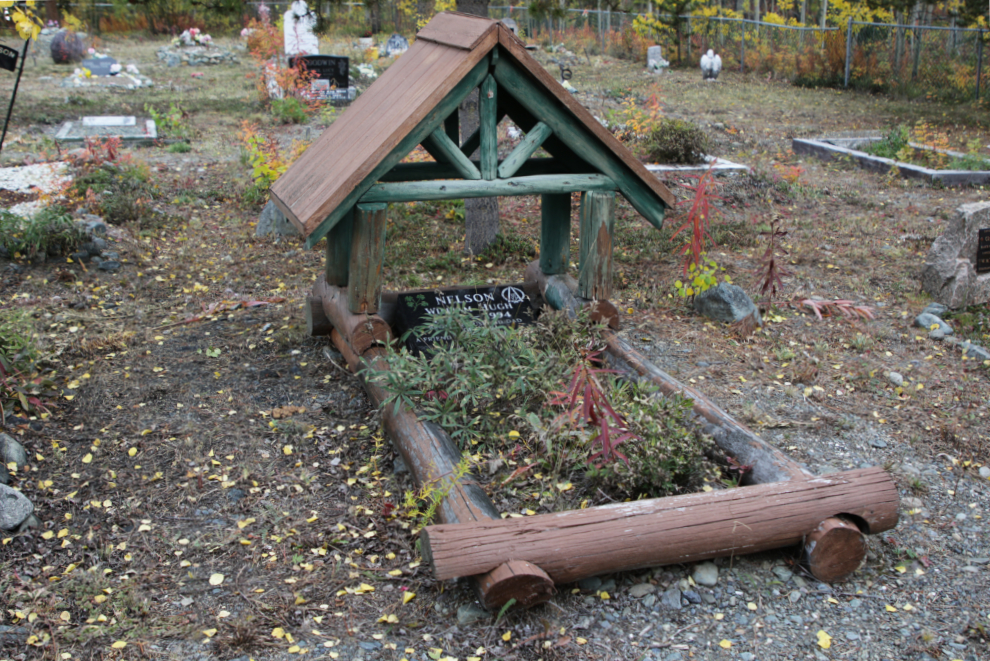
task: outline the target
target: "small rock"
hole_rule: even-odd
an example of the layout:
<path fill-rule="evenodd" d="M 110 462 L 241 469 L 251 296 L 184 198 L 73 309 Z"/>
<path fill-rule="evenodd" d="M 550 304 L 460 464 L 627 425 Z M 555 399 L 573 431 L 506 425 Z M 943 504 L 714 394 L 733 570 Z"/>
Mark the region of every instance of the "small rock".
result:
<path fill-rule="evenodd" d="M 792 603 L 796 603 L 800 601 L 802 597 L 802 594 L 800 590 L 794 590 L 790 592 L 788 599 Z"/>
<path fill-rule="evenodd" d="M 466 626 L 478 621 L 489 618 L 489 613 L 478 605 L 474 603 L 468 603 L 459 607 L 457 611 L 457 621 L 459 626 Z"/>
<path fill-rule="evenodd" d="M 255 234 L 257 236 L 265 236 L 270 234 L 277 236 L 291 236 L 299 233 L 295 226 L 288 220 L 284 214 L 275 204 L 273 200 L 269 200 L 262 212 L 257 223 Z"/>
<path fill-rule="evenodd" d="M 24 627 L 4 625 L 0 625 L 0 645 L 9 646 L 20 646 L 25 645 L 29 634 L 28 628 Z"/>
<path fill-rule="evenodd" d="M 232 488 L 227 491 L 227 496 L 230 501 L 235 503 L 244 498 L 245 493 L 242 489 L 236 488 Z"/>
<path fill-rule="evenodd" d="M 17 534 L 23 533 L 30 529 L 38 528 L 42 525 L 42 521 L 34 514 L 31 514 L 28 518 L 23 521 L 17 529 Z"/>
<path fill-rule="evenodd" d="M 922 313 L 917 316 L 914 322 L 915 326 L 926 329 L 933 330 L 940 328 L 944 328 L 947 324 L 939 317 L 929 313 Z"/>
<path fill-rule="evenodd" d="M 661 605 L 665 608 L 675 610 L 679 610 L 682 608 L 681 599 L 681 592 L 677 589 L 669 589 L 662 594 L 661 599 Z"/>
<path fill-rule="evenodd" d="M 903 376 L 897 372 L 889 372 L 887 376 L 890 383 L 896 387 L 900 387 L 903 386 L 904 380 Z"/>
<path fill-rule="evenodd" d="M 938 317 L 940 317 L 947 312 L 949 308 L 941 303 L 933 302 L 926 307 L 922 312 Z"/>
<path fill-rule="evenodd" d="M 739 655 L 740 661 L 752 661 L 756 658 L 754 654 L 748 652 L 744 652 Z"/>
<path fill-rule="evenodd" d="M 376 651 L 382 647 L 382 643 L 375 641 L 364 641 L 358 643 L 359 647 L 365 650 L 370 651 Z"/>
<path fill-rule="evenodd" d="M 973 565 L 985 565 L 990 564 L 990 558 L 984 557 L 976 557 L 969 559 L 969 563 Z"/>
<path fill-rule="evenodd" d="M 18 470 L 22 470 L 27 464 L 27 456 L 23 447 L 17 440 L 6 434 L 0 434 L 0 467 L 0 483 L 4 484 L 8 484 L 8 471 L 5 467 L 11 463 L 16 464 Z"/>
<path fill-rule="evenodd" d="M 979 476 L 985 479 L 990 479 L 990 467 L 986 466 L 982 466 L 979 470 Z"/>
<path fill-rule="evenodd" d="M 89 251 L 81 251 L 70 254 L 70 258 L 75 262 L 80 262 L 84 263 L 89 262 L 92 257 Z"/>
<path fill-rule="evenodd" d="M 649 583 L 640 583 L 632 586 L 628 591 L 629 596 L 636 598 L 641 598 L 656 591 L 656 586 Z"/>
<path fill-rule="evenodd" d="M 734 323 L 751 316 L 758 325 L 762 326 L 762 320 L 758 310 L 750 298 L 740 286 L 724 283 L 724 282 L 695 296 L 694 303 L 694 309 L 701 314 L 715 320 L 728 323 Z"/>
<path fill-rule="evenodd" d="M 107 233 L 107 226 L 99 216 L 92 215 L 88 215 L 83 217 L 86 232 L 92 236 L 105 236 Z"/>
<path fill-rule="evenodd" d="M 873 439 L 870 441 L 870 445 L 875 448 L 887 448 L 887 443 L 880 439 Z"/>
<path fill-rule="evenodd" d="M 600 577 L 591 577 L 578 581 L 578 586 L 582 591 L 589 592 L 598 591 L 602 584 Z"/>
<path fill-rule="evenodd" d="M 928 335 L 929 339 L 938 341 L 944 339 L 947 334 L 944 327 L 930 331 Z"/>
<path fill-rule="evenodd" d="M 849 631 L 850 632 L 846 632 L 845 636 L 847 640 L 852 641 L 856 641 L 860 639 L 860 635 L 859 634 L 855 632 Z"/>
<path fill-rule="evenodd" d="M 121 262 L 113 260 L 103 261 L 99 266 L 99 269 L 105 271 L 110 272 L 114 272 L 120 269 L 121 265 Z"/>
<path fill-rule="evenodd" d="M 603 581 L 601 585 L 598 589 L 605 592 L 612 593 L 616 592 L 616 584 L 615 580 L 610 578 Z"/>
<path fill-rule="evenodd" d="M 19 491 L 4 484 L 0 484 L 0 530 L 15 530 L 32 515 L 34 508 L 33 504 Z"/>
<path fill-rule="evenodd" d="M 656 604 L 657 600 L 656 596 L 653 594 L 648 594 L 642 599 L 642 603 L 645 608 L 650 609 Z"/>
<path fill-rule="evenodd" d="M 782 566 L 774 566 L 772 571 L 778 579 L 785 583 L 790 580 L 793 575 L 793 572 L 787 568 Z"/>
<path fill-rule="evenodd" d="M 717 566 L 711 562 L 705 562 L 697 564 L 693 571 L 692 578 L 697 584 L 709 587 L 714 587 L 717 583 L 719 574 Z"/>
<path fill-rule="evenodd" d="M 393 461 L 393 473 L 396 475 L 404 474 L 409 472 L 408 468 L 403 458 L 397 455 Z"/>
<path fill-rule="evenodd" d="M 984 348 L 968 341 L 960 345 L 964 356 L 969 360 L 976 360 L 981 362 L 990 360 L 990 351 L 988 351 Z"/>
<path fill-rule="evenodd" d="M 695 591 L 691 590 L 687 590 L 682 592 L 682 596 L 691 604 L 700 604 L 702 600 L 700 595 Z"/>
<path fill-rule="evenodd" d="M 119 253 L 115 251 L 105 251 L 101 255 L 104 260 L 119 261 Z M 96 257 L 94 255 L 94 260 Z"/>

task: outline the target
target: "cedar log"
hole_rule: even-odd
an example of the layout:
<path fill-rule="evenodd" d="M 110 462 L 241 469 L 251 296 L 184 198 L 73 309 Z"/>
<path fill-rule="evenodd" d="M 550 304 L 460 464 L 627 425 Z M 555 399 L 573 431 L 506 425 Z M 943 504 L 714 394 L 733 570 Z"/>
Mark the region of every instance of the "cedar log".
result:
<path fill-rule="evenodd" d="M 322 299 L 316 296 L 311 295 L 307 295 L 304 309 L 304 313 L 308 335 L 312 337 L 329 335 L 333 329 L 333 326 L 323 309 L 322 304 Z"/>
<path fill-rule="evenodd" d="M 608 365 L 633 378 L 645 379 L 656 385 L 665 396 L 680 394 L 691 399 L 694 411 L 708 422 L 703 430 L 712 436 L 721 449 L 734 458 L 739 464 L 751 466 L 751 470 L 744 475 L 743 484 L 765 484 L 775 482 L 805 479 L 812 476 L 779 450 L 765 442 L 749 429 L 735 420 L 698 390 L 680 382 L 658 368 L 621 338 L 611 333 L 606 333 Z"/>
<path fill-rule="evenodd" d="M 578 282 L 569 274 L 547 275 L 541 270 L 539 259 L 530 263 L 526 269 L 523 287 L 533 304 L 534 308 L 539 309 L 545 303 L 554 309 L 567 311 L 568 316 L 574 317 L 581 308 L 587 306 L 592 306 L 591 321 L 604 323 L 614 330 L 618 330 L 620 326 L 619 313 L 613 304 L 606 300 L 591 301 L 577 296 Z"/>
<path fill-rule="evenodd" d="M 898 496 L 896 487 L 884 469 L 873 467 L 809 479 L 622 503 L 523 518 L 427 526 L 421 533 L 423 559 L 431 563 L 437 580 L 482 574 L 510 560 L 524 560 L 538 566 L 560 585 L 598 574 L 757 552 L 801 543 L 823 520 L 841 514 L 857 518 L 869 533 L 879 533 L 895 526 L 898 518 Z M 820 564 L 827 567 L 833 563 L 824 557 Z"/>
<path fill-rule="evenodd" d="M 843 581 L 860 568 L 866 559 L 867 549 L 865 537 L 855 523 L 840 517 L 830 517 L 822 522 L 814 531 L 807 535 L 805 542 L 805 550 L 809 570 L 816 579 L 826 583 Z"/>
<path fill-rule="evenodd" d="M 499 513 L 477 481 L 469 474 L 450 484 L 461 456 L 450 436 L 435 423 L 420 421 L 411 408 L 393 403 L 382 406 L 388 395 L 381 387 L 364 378 L 361 371 L 366 364 L 379 369 L 388 368 L 383 347 L 371 347 L 360 357 L 335 328 L 330 337 L 347 361 L 352 371 L 359 374 L 370 397 L 382 410 L 383 426 L 402 456 L 418 485 L 433 483 L 440 489 L 450 489 L 438 508 L 438 517 L 446 524 L 459 524 L 500 519 Z M 489 572 L 479 572 L 474 582 L 483 606 L 488 609 L 499 608 L 514 597 L 517 607 L 527 607 L 549 600 L 555 591 L 551 578 L 538 567 L 522 562 L 507 561 L 497 565 Z"/>
<path fill-rule="evenodd" d="M 348 308 L 348 289 L 328 285 L 323 274 L 317 277 L 313 290 L 313 297 L 321 301 L 323 312 L 334 328 L 340 332 L 359 355 L 363 355 L 371 346 L 388 344 L 394 339 L 388 324 L 379 315 L 362 313 L 352 314 Z"/>

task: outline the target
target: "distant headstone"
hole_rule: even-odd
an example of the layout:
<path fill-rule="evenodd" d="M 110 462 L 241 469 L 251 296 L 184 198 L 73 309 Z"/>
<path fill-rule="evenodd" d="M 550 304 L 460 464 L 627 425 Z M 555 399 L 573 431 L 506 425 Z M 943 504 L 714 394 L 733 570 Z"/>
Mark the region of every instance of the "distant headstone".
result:
<path fill-rule="evenodd" d="M 504 18 L 499 21 L 514 33 L 512 34 L 518 35 L 518 26 L 515 20 L 511 18 Z"/>
<path fill-rule="evenodd" d="M 922 288 L 938 302 L 953 309 L 990 301 L 990 213 L 990 202 L 978 202 L 963 205 L 958 208 L 955 216 L 943 233 L 934 242 L 927 256 L 921 275 Z"/>
<path fill-rule="evenodd" d="M 319 54 L 319 41 L 314 32 L 317 17 L 309 10 L 307 3 L 302 0 L 295 0 L 288 11 L 284 15 L 284 47 L 286 56 L 305 55 Z"/>
<path fill-rule="evenodd" d="M 536 320 L 530 300 L 521 285 L 502 285 L 489 287 L 453 288 L 399 294 L 396 310 L 396 325 L 399 333 L 403 334 L 425 324 L 431 317 L 449 309 L 460 306 L 475 314 L 488 316 L 499 326 L 513 326 L 531 324 Z M 438 344 L 451 341 L 450 337 L 421 337 L 411 332 L 407 340 L 407 348 L 414 353 L 423 353 Z"/>
<path fill-rule="evenodd" d="M 662 73 L 669 66 L 669 62 L 662 57 L 662 47 L 658 45 L 648 47 L 647 52 L 647 68 L 649 72 L 657 74 Z"/>
<path fill-rule="evenodd" d="M 136 126 L 136 117 L 132 116 L 88 116 L 82 118 L 83 127 L 91 127 Z"/>
<path fill-rule="evenodd" d="M 387 57 L 395 56 L 405 52 L 409 49 L 409 44 L 407 39 L 401 35 L 393 33 L 388 40 L 382 49 L 382 56 Z"/>
<path fill-rule="evenodd" d="M 19 53 L 15 50 L 0 44 L 0 68 L 10 71 L 15 71 Z"/>
<path fill-rule="evenodd" d="M 96 58 L 86 59 L 81 62 L 81 66 L 89 70 L 92 76 L 109 76 L 117 73 L 121 70 L 118 65 L 116 71 L 112 68 L 119 63 L 113 57 L 100 57 Z"/>
<path fill-rule="evenodd" d="M 132 117 L 110 116 L 85 117 L 80 121 L 73 120 L 64 123 L 55 136 L 55 140 L 60 143 L 83 143 L 87 138 L 98 137 L 102 138 L 119 137 L 124 145 L 153 144 L 157 137 L 157 130 L 154 120 L 148 119 L 139 119 Z"/>
<path fill-rule="evenodd" d="M 301 61 L 305 69 L 316 74 L 316 78 L 312 81 L 314 92 L 324 88 L 328 91 L 332 85 L 338 89 L 346 89 L 349 84 L 349 57 L 326 55 L 307 55 L 305 56 L 291 57 L 288 61 L 290 67 L 297 67 Z M 327 81 L 322 85 L 316 85 L 321 81 Z"/>
<path fill-rule="evenodd" d="M 55 64 L 71 64 L 80 62 L 83 58 L 83 54 L 85 47 L 83 39 L 79 34 L 67 30 L 63 30 L 55 34 L 50 43 L 50 53 Z"/>

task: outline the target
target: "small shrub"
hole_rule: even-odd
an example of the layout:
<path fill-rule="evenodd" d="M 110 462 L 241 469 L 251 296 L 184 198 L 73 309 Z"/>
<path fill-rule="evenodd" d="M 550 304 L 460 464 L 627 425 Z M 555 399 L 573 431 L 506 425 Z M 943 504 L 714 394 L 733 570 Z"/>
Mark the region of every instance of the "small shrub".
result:
<path fill-rule="evenodd" d="M 146 165 L 139 163 L 128 162 L 117 164 L 105 163 L 77 177 L 73 185 L 80 196 L 95 202 L 107 222 L 111 224 L 119 224 L 136 223 L 142 230 L 160 225 L 160 215 L 154 212 L 151 204 L 157 196 L 158 192 L 157 186 L 152 183 L 150 173 Z"/>
<path fill-rule="evenodd" d="M 527 258 L 535 257 L 535 248 L 524 239 L 516 234 L 506 235 L 498 233 L 493 241 L 482 253 L 479 257 L 479 261 L 500 265 L 510 261 L 517 260 L 525 262 Z"/>
<path fill-rule="evenodd" d="M 166 151 L 170 153 L 187 153 L 191 151 L 191 147 L 188 143 L 183 141 L 171 144 L 167 147 Z"/>
<path fill-rule="evenodd" d="M 644 142 L 644 147 L 650 160 L 654 162 L 666 164 L 696 164 L 705 162 L 703 157 L 709 148 L 709 142 L 705 133 L 697 126 L 689 122 L 665 118 L 661 118 L 651 129 L 646 136 Z"/>
<path fill-rule="evenodd" d="M 864 152 L 880 157 L 894 159 L 898 159 L 898 154 L 907 147 L 910 139 L 910 131 L 907 126 L 900 125 L 891 129 L 881 140 L 871 143 L 863 148 Z"/>
<path fill-rule="evenodd" d="M 307 118 L 306 110 L 302 103 L 295 97 L 289 97 L 281 99 L 271 99 L 271 111 L 274 118 L 281 124 L 297 124 L 305 122 Z"/>
<path fill-rule="evenodd" d="M 54 385 L 50 378 L 39 375 L 36 366 L 40 356 L 40 351 L 36 343 L 37 337 L 33 332 L 33 327 L 27 314 L 19 310 L 5 309 L 0 311 L 0 420 L 4 419 L 8 413 L 21 413 L 25 415 L 38 415 L 47 412 L 45 402 L 55 397 Z"/>
<path fill-rule="evenodd" d="M 183 139 L 188 138 L 190 134 L 190 130 L 186 122 L 189 116 L 187 112 L 173 102 L 171 103 L 167 112 L 157 112 L 154 107 L 149 104 L 145 104 L 145 110 L 154 121 L 156 125 L 156 129 L 162 136 L 175 139 Z"/>
<path fill-rule="evenodd" d="M 18 255 L 29 258 L 64 255 L 72 252 L 84 239 L 84 232 L 77 227 L 66 210 L 58 205 L 42 208 L 33 218 L 24 218 L 5 211 L 0 211 L 0 246 L 12 257 Z"/>

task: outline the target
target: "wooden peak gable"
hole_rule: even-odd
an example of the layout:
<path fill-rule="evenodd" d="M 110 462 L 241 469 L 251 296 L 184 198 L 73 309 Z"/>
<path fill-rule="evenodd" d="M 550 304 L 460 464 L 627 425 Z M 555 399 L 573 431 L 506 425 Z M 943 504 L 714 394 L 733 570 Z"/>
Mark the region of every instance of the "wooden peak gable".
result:
<path fill-rule="evenodd" d="M 665 209 L 676 202 L 670 191 L 650 172 L 526 51 L 523 43 L 501 23 L 490 19 L 455 13 L 442 13 L 421 30 L 412 46 L 367 89 L 289 168 L 271 188 L 272 199 L 313 246 L 360 202 L 400 200 L 385 181 L 419 182 L 418 195 L 429 180 L 451 179 L 444 198 L 540 193 L 540 176 L 563 172 L 576 177 L 570 188 L 588 182 L 577 175 L 599 177 L 592 182 L 600 189 L 611 187 L 621 192 L 643 216 L 659 228 Z M 471 91 L 483 85 L 482 115 L 490 98 L 487 135 L 457 136 L 458 107 Z M 491 128 L 506 115 L 527 134 L 524 144 L 499 163 Z M 438 163 L 400 165 L 401 160 L 421 143 Z M 554 159 L 527 159 L 541 145 Z M 469 158 L 480 146 L 481 164 Z"/>

